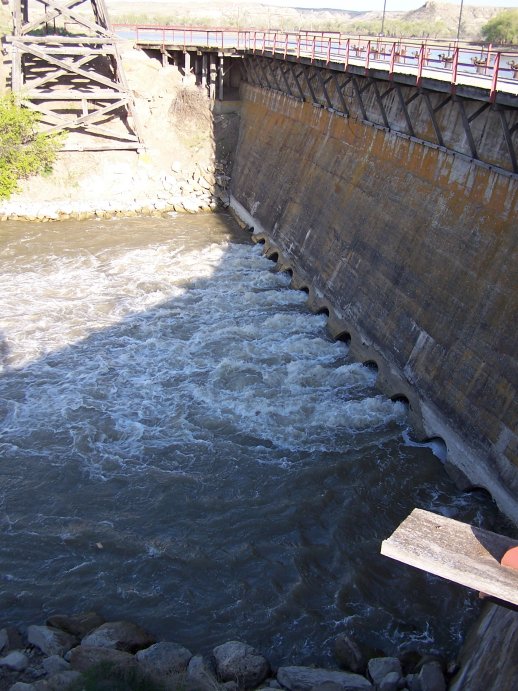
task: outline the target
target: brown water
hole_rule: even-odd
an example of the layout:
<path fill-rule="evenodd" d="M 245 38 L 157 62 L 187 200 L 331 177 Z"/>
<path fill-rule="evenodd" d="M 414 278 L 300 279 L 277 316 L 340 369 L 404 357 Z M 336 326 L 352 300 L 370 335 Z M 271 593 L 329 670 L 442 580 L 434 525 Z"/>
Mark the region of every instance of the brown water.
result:
<path fill-rule="evenodd" d="M 430 449 L 408 445 L 404 405 L 387 400 L 375 387 L 375 373 L 349 359 L 346 346 L 328 338 L 325 317 L 308 312 L 305 293 L 289 289 L 289 281 L 226 216 L 202 215 L 147 219 L 71 222 L 50 225 L 4 224 L 0 227 L 1 286 L 0 469 L 1 574 L 0 581 L 0 625 L 38 623 L 49 613 L 98 609 L 107 617 L 135 619 L 159 635 L 203 652 L 228 639 L 246 639 L 276 661 L 329 662 L 331 640 L 340 630 L 354 634 L 390 653 L 406 649 L 455 651 L 479 604 L 472 593 L 379 556 L 380 543 L 416 505 L 480 525 L 493 522 L 497 512 L 484 496 L 459 494 Z"/>

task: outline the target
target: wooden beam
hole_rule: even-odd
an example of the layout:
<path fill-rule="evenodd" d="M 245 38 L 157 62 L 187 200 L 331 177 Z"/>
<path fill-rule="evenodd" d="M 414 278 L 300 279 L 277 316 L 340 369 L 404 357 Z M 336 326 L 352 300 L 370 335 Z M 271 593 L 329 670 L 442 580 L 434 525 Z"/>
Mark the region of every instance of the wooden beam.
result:
<path fill-rule="evenodd" d="M 70 77 L 70 71 L 62 69 L 57 69 L 53 72 L 47 72 L 48 68 L 48 65 L 42 64 L 41 67 L 46 72 L 45 76 L 33 79 L 26 79 L 25 86 L 33 90 L 38 89 L 44 84 L 50 81 L 56 81 L 62 77 Z M 75 60 L 73 64 L 76 68 L 81 67 L 92 59 L 94 59 L 92 55 L 79 60 Z M 31 76 L 29 73 L 27 77 Z"/>
<path fill-rule="evenodd" d="M 64 69 L 67 73 L 74 74 L 87 79 L 87 80 L 99 83 L 112 88 L 124 91 L 123 85 L 118 84 L 112 80 L 104 77 L 98 73 L 92 71 L 88 72 L 75 67 L 74 63 L 67 62 L 53 57 L 44 51 L 40 50 L 33 46 L 26 46 L 25 49 L 28 54 L 31 54 L 41 59 L 50 64 Z"/>
<path fill-rule="evenodd" d="M 81 100 L 85 98 L 92 101 L 106 101 L 119 100 L 125 96 L 124 92 L 104 90 L 100 89 L 87 91 L 71 90 L 56 90 L 46 93 L 36 90 L 29 89 L 22 92 L 22 98 L 38 101 L 53 102 L 64 102 L 72 100 Z"/>
<path fill-rule="evenodd" d="M 85 17 L 77 14 L 69 9 L 69 7 L 80 4 L 74 1 L 59 5 L 55 0 L 46 0 L 46 4 L 49 6 L 50 10 L 47 15 L 44 15 L 28 24 L 24 24 L 22 28 L 22 34 L 27 34 L 32 30 L 44 25 L 49 21 L 49 17 L 53 19 L 61 15 L 70 22 L 74 22 L 88 29 L 98 35 L 104 35 L 109 36 L 113 34 L 109 29 L 96 23 L 90 21 Z"/>
<path fill-rule="evenodd" d="M 518 541 L 439 515 L 420 509 L 414 509 L 410 515 L 381 546 L 381 554 L 450 580 L 503 601 L 518 605 L 518 570 L 500 565 L 500 560 L 507 550 L 518 545 Z"/>
<path fill-rule="evenodd" d="M 68 44 L 89 45 L 87 44 L 97 45 L 101 44 L 113 45 L 120 40 L 116 37 L 100 37 L 84 36 L 78 35 L 74 37 L 68 36 L 60 36 L 55 35 L 39 36 L 28 35 L 24 36 L 18 34 L 5 36 L 6 43 L 15 41 L 20 42 L 48 44 L 64 45 Z"/>
<path fill-rule="evenodd" d="M 113 47 L 88 48 L 84 47 L 67 47 L 47 46 L 47 54 L 73 57 L 71 56 L 84 56 L 88 53 L 88 60 L 93 59 L 98 56 L 111 55 L 115 55 L 115 48 Z M 19 48 L 25 52 L 32 52 L 32 48 L 30 47 L 30 43 L 16 41 Z"/>

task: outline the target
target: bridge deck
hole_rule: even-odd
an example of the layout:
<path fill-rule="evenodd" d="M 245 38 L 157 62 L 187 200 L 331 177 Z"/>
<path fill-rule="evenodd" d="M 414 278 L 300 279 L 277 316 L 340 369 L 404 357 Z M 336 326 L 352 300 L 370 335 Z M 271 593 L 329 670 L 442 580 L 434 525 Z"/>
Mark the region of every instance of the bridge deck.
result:
<path fill-rule="evenodd" d="M 512 547 L 518 546 L 518 540 L 516 540 L 420 509 L 415 509 L 410 515 L 387 540 L 382 543 L 381 554 L 450 580 L 512 604 L 518 605 L 518 570 L 500 565 L 500 561 L 505 552 Z"/>
<path fill-rule="evenodd" d="M 151 47 L 162 47 L 172 50 L 217 50 L 227 55 L 235 52 L 261 54 L 279 59 L 315 63 L 333 70 L 344 71 L 350 68 L 377 72 L 378 76 L 419 85 L 425 80 L 439 91 L 464 92 L 474 99 L 495 101 L 518 107 L 518 51 L 497 51 L 488 46 L 471 46 L 448 43 L 420 43 L 410 40 L 389 41 L 385 39 L 351 38 L 335 33 L 301 31 L 297 33 L 191 29 L 171 27 L 116 25 L 115 29 L 121 37 L 136 39 L 137 43 Z"/>

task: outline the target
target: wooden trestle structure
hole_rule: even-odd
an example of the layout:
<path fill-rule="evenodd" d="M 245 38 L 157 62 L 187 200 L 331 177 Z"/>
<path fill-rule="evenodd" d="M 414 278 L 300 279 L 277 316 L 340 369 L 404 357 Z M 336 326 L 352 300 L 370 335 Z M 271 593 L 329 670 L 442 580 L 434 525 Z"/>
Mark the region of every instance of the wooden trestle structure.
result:
<path fill-rule="evenodd" d="M 104 0 L 10 0 L 13 17 L 13 34 L 5 38 L 11 47 L 12 72 L 11 85 L 13 92 L 21 97 L 26 106 L 40 113 L 42 130 L 48 133 L 65 130 L 72 132 L 63 146 L 65 150 L 143 149 L 141 133 L 131 93 L 125 78 L 118 47 L 118 39 L 112 30 Z"/>

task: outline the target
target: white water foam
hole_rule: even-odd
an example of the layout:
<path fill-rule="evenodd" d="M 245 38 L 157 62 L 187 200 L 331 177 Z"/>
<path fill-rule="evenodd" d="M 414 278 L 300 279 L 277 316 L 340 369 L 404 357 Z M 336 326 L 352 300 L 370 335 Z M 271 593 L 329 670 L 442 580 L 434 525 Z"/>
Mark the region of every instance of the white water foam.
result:
<path fill-rule="evenodd" d="M 445 489 L 429 488 L 436 471 L 415 462 L 410 446 L 399 449 L 406 409 L 378 393 L 373 371 L 349 360 L 346 344 L 332 341 L 325 332 L 326 317 L 308 313 L 305 293 L 289 289 L 289 276 L 276 272 L 257 246 L 201 239 L 194 220 L 169 219 L 141 227 L 138 220 L 74 226 L 74 232 L 30 230 L 21 243 L 14 233 L 0 248 L 3 265 L 1 291 L 0 472 L 5 480 L 0 491 L 0 517 L 5 535 L 0 550 L 5 575 L 0 586 L 0 605 L 8 619 L 34 623 L 44 604 L 49 610 L 91 608 L 98 600 L 112 602 L 118 618 L 137 609 L 159 635 L 173 625 L 183 643 L 209 637 L 220 643 L 247 629 L 268 647 L 281 636 L 286 654 L 296 648 L 311 656 L 330 633 L 324 624 L 344 618 L 343 601 L 385 640 L 400 641 L 400 630 L 388 627 L 391 620 L 400 621 L 397 598 L 392 596 L 379 615 L 376 599 L 385 597 L 395 567 L 375 564 L 386 580 L 363 578 L 364 564 L 376 558 L 382 533 L 389 533 L 403 513 L 399 505 L 413 506 L 424 492 L 427 504 L 444 504 Z M 423 607 L 422 620 L 427 622 L 438 605 Z M 417 623 L 407 635 L 419 637 L 423 629 Z"/>

